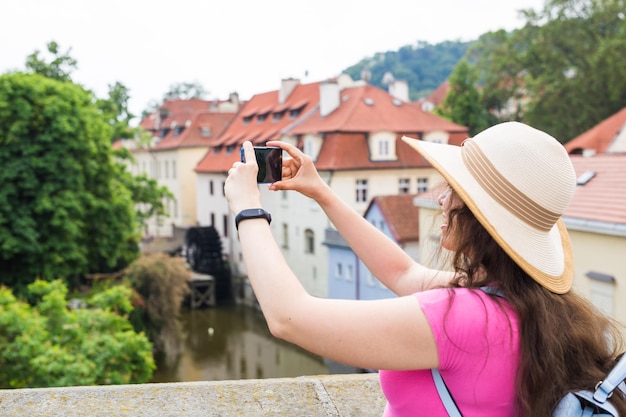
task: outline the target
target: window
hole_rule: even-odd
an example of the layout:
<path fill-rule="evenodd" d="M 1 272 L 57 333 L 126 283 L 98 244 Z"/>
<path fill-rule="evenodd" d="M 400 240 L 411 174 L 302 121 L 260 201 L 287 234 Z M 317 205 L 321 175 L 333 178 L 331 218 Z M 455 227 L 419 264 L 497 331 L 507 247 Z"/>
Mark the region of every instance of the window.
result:
<path fill-rule="evenodd" d="M 287 223 L 283 223 L 282 226 L 282 238 L 283 242 L 282 246 L 284 249 L 288 249 L 289 247 L 289 240 L 288 225 Z"/>
<path fill-rule="evenodd" d="M 261 114 L 257 116 L 257 122 L 260 123 L 264 122 L 267 118 L 267 114 L 262 114 L 261 116 Z"/>
<path fill-rule="evenodd" d="M 301 109 L 298 109 L 294 110 L 290 110 L 289 113 L 289 118 L 293 119 L 299 116 L 301 112 Z"/>
<path fill-rule="evenodd" d="M 281 112 L 274 112 L 273 115 L 272 120 L 276 122 L 277 121 L 281 120 L 285 112 L 283 111 Z"/>
<path fill-rule="evenodd" d="M 228 215 L 223 215 L 223 233 L 224 237 L 228 237 L 229 233 L 229 226 L 228 228 L 229 220 Z"/>
<path fill-rule="evenodd" d="M 372 271 L 367 270 L 367 282 L 370 287 L 375 287 L 377 281 L 376 279 L 371 272 Z"/>
<path fill-rule="evenodd" d="M 417 181 L 417 193 L 421 193 L 427 191 L 428 189 L 428 178 L 418 178 Z"/>
<path fill-rule="evenodd" d="M 247 116 L 243 118 L 243 124 L 245 125 L 249 124 L 252 118 L 252 116 Z"/>
<path fill-rule="evenodd" d="M 213 180 L 210 180 L 209 183 L 209 195 L 214 195 L 214 185 Z"/>
<path fill-rule="evenodd" d="M 383 157 L 389 155 L 389 142 L 386 140 L 380 140 L 378 143 L 378 152 L 379 156 Z"/>
<path fill-rule="evenodd" d="M 169 161 L 165 161 L 164 166 L 164 178 L 167 179 L 169 178 Z"/>
<path fill-rule="evenodd" d="M 204 137 L 210 137 L 211 135 L 211 128 L 209 127 L 201 127 L 201 136 Z"/>
<path fill-rule="evenodd" d="M 338 262 L 336 265 L 335 275 L 337 279 L 340 279 L 343 275 L 343 267 L 342 263 Z"/>
<path fill-rule="evenodd" d="M 346 281 L 351 282 L 353 281 L 353 265 L 350 264 L 346 266 L 346 272 L 345 277 Z"/>
<path fill-rule="evenodd" d="M 613 316 L 614 308 L 614 302 L 615 280 L 613 276 L 597 272 L 591 271 L 585 274 L 590 280 L 590 299 L 592 304 L 609 316 Z"/>
<path fill-rule="evenodd" d="M 399 181 L 399 193 L 402 194 L 408 194 L 410 190 L 410 179 L 408 178 L 400 178 Z"/>
<path fill-rule="evenodd" d="M 174 160 L 171 165 L 172 173 L 172 178 L 175 179 L 176 179 L 176 161 Z"/>
<path fill-rule="evenodd" d="M 315 242 L 314 237 L 314 233 L 311 229 L 307 229 L 304 234 L 305 238 L 305 253 L 310 254 L 315 254 L 314 247 Z"/>
<path fill-rule="evenodd" d="M 356 202 L 366 202 L 367 200 L 367 180 L 363 179 L 359 179 L 357 180 L 356 181 Z"/>
<path fill-rule="evenodd" d="M 210 213 L 210 226 L 215 227 L 215 213 Z"/>

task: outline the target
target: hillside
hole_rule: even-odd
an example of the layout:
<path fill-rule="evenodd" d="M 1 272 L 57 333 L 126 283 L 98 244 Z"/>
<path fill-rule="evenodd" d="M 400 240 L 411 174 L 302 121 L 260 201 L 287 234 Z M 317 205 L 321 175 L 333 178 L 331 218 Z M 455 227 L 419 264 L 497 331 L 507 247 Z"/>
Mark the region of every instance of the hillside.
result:
<path fill-rule="evenodd" d="M 379 52 L 342 71 L 348 74 L 354 79 L 360 79 L 363 69 L 369 69 L 371 74 L 370 83 L 379 87 L 387 89 L 383 81 L 383 77 L 386 72 L 390 72 L 395 79 L 406 80 L 409 86 L 410 99 L 415 100 L 425 97 L 447 79 L 460 59 L 464 56 L 472 42 L 448 41 L 436 44 L 430 44 L 419 40 L 415 45 L 402 46 L 398 51 Z"/>

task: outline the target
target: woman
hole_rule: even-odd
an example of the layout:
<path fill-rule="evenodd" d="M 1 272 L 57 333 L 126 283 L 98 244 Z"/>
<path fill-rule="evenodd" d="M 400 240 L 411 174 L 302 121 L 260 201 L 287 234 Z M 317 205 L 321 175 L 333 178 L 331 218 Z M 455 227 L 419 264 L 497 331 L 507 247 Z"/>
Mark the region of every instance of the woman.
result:
<path fill-rule="evenodd" d="M 318 174 L 311 159 L 296 148 L 283 142 L 269 142 L 268 146 L 279 146 L 291 156 L 283 163 L 283 179 L 270 185 L 271 190 L 295 190 L 315 200 L 370 271 L 399 297 L 374 301 L 325 300 L 310 296 L 287 265 L 264 218 L 248 218 L 237 223 L 248 275 L 272 334 L 329 359 L 367 369 L 379 369 L 381 385 L 388 401 L 384 416 L 447 416 L 435 387 L 430 368 L 438 368 L 463 416 L 548 416 L 568 389 L 592 388 L 610 368 L 623 344 L 616 326 L 570 290 L 574 276 L 569 237 L 560 217 L 570 200 L 575 187 L 575 174 L 564 148 L 550 135 L 518 122 L 506 122 L 487 129 L 459 147 L 402 138 L 436 168 L 450 185 L 438 199 L 443 211 L 441 246 L 453 252 L 451 271 L 437 271 L 419 264 L 334 194 Z M 224 188 L 233 214 L 262 207 L 256 180 L 257 169 L 251 143 L 244 143 L 247 163 L 234 163 Z M 618 403 L 619 409 L 626 414 L 625 404 Z M 483 286 L 495 291 L 482 291 Z"/>

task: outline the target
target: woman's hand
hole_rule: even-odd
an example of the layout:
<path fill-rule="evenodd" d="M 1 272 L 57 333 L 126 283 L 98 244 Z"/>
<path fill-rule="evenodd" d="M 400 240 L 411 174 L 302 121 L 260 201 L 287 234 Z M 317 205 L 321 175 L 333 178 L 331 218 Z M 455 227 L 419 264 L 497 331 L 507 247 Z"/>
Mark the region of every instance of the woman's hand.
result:
<path fill-rule="evenodd" d="M 290 144 L 279 141 L 269 141 L 266 146 L 277 146 L 283 149 L 290 157 L 283 159 L 282 180 L 272 183 L 268 188 L 272 190 L 295 190 L 308 197 L 317 200 L 322 194 L 327 185 L 319 175 L 311 158 L 296 147 Z"/>
<path fill-rule="evenodd" d="M 262 207 L 260 192 L 256 181 L 258 169 L 253 147 L 250 141 L 246 141 L 243 145 L 246 162 L 235 162 L 229 172 L 224 187 L 225 195 L 231 211 L 234 215 L 238 214 L 241 210 Z"/>

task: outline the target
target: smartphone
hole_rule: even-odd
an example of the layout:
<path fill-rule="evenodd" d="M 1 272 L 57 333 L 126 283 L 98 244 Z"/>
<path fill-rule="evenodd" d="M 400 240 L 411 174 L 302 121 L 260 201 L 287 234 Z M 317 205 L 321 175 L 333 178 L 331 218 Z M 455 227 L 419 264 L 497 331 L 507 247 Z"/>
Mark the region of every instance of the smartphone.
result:
<path fill-rule="evenodd" d="M 255 146 L 254 149 L 256 159 L 259 168 L 257 178 L 257 183 L 272 183 L 282 179 L 282 149 L 278 147 Z M 244 147 L 241 148 L 240 157 L 241 161 L 245 163 Z"/>

